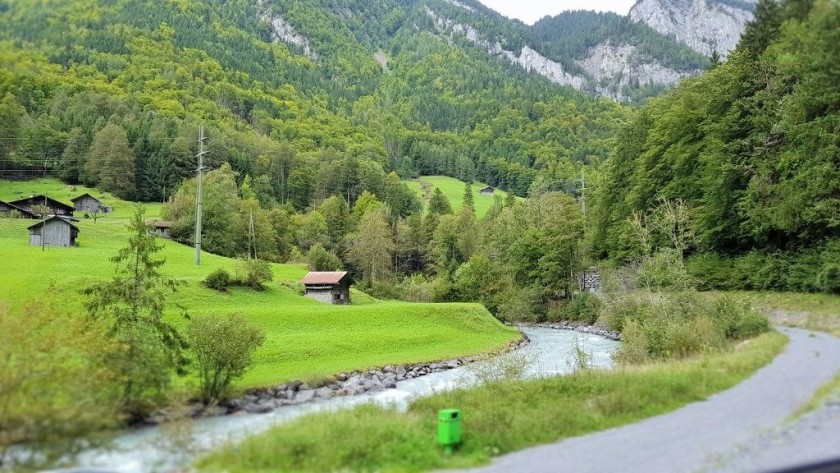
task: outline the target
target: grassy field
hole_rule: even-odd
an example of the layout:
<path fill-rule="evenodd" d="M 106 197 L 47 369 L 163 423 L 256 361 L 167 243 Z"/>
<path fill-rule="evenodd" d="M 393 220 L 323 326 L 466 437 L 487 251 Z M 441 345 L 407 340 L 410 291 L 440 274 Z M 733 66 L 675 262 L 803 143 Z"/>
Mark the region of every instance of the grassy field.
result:
<path fill-rule="evenodd" d="M 351 410 L 307 416 L 222 450 L 198 462 L 199 470 L 211 472 L 340 471 L 416 471 L 473 466 L 485 463 L 493 456 L 535 445 L 614 427 L 666 412 L 733 386 L 773 359 L 787 342 L 779 333 L 768 333 L 732 351 L 689 359 L 607 371 L 581 371 L 569 376 L 527 381 L 508 381 L 435 395 L 415 401 L 406 413 L 369 406 Z M 446 455 L 435 442 L 438 409 L 458 406 L 464 414 L 462 446 L 454 455 Z"/>
<path fill-rule="evenodd" d="M 274 280 L 264 293 L 239 288 L 223 294 L 206 288 L 199 283 L 216 268 L 233 269 L 233 260 L 205 253 L 200 267 L 193 265 L 194 249 L 162 239 L 165 247 L 161 253 L 166 260 L 162 272 L 185 283 L 169 300 L 169 317 L 181 324 L 175 305 L 183 306 L 192 314 L 224 314 L 238 312 L 261 325 L 266 331 L 266 343 L 256 352 L 257 364 L 238 386 L 243 387 L 263 386 L 295 379 L 318 378 L 344 371 L 388 364 L 440 360 L 495 350 L 520 337 L 518 332 L 499 323 L 482 306 L 475 304 L 416 304 L 396 302 L 380 302 L 357 292 L 352 306 L 333 306 L 313 301 L 282 285 L 282 281 L 299 281 L 306 273 L 305 266 L 272 264 Z M 96 220 L 81 218 L 77 248 L 42 248 L 28 246 L 28 227 L 34 220 L 0 219 L 0 301 L 13 308 L 25 300 L 37 299 L 49 292 L 73 310 L 83 311 L 84 297 L 79 290 L 114 274 L 110 260 L 125 243 L 125 224 L 133 205 L 106 195 L 101 197 L 104 203 L 115 207 L 115 211 Z M 73 191 L 55 179 L 21 182 L 0 181 L 0 200 L 7 201 L 41 193 L 69 204 L 70 198 L 85 192 L 99 197 L 99 192 L 79 186 Z M 161 204 L 146 205 L 146 218 L 159 216 Z"/>
<path fill-rule="evenodd" d="M 424 176 L 417 179 L 407 181 L 409 186 L 417 191 L 423 201 L 424 205 L 427 203 L 435 187 L 439 188 L 448 199 L 455 211 L 459 210 L 463 205 L 464 189 L 465 183 L 455 178 L 444 176 Z M 493 197 L 479 194 L 479 190 L 488 186 L 485 184 L 475 182 L 471 185 L 474 199 L 476 214 L 479 217 L 483 217 L 493 205 L 496 195 L 504 199 L 508 196 L 506 192 L 496 189 Z M 424 187 L 423 183 L 428 183 L 428 193 L 423 191 Z"/>

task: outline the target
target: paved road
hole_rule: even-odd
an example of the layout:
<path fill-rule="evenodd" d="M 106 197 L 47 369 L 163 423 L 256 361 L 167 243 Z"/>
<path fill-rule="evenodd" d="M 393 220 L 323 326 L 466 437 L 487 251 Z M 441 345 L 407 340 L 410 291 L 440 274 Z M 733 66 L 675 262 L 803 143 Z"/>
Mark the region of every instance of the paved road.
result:
<path fill-rule="evenodd" d="M 749 379 L 726 391 L 666 414 L 621 427 L 513 453 L 494 459 L 493 463 L 480 471 L 501 472 L 696 472 L 719 471 L 763 471 L 840 457 L 840 416 L 822 416 L 823 429 L 806 428 L 805 435 L 792 437 L 782 446 L 775 448 L 772 442 L 774 432 L 789 432 L 790 426 L 784 427 L 785 419 L 813 396 L 814 391 L 840 371 L 840 340 L 826 334 L 786 328 L 780 330 L 791 339 L 783 353 Z"/>

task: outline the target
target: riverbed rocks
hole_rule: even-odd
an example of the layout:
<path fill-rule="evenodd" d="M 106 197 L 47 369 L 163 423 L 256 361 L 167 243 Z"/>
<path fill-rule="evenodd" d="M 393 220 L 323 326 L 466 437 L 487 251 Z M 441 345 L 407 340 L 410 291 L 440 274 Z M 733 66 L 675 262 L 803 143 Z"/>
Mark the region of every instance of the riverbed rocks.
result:
<path fill-rule="evenodd" d="M 433 373 L 455 369 L 478 360 L 481 357 L 462 357 L 438 362 L 400 365 L 389 365 L 379 368 L 340 373 L 316 386 L 297 380 L 271 387 L 250 390 L 240 397 L 224 401 L 218 405 L 206 406 L 198 402 L 189 404 L 186 411 L 188 417 L 205 417 L 243 413 L 261 414 L 270 412 L 279 407 L 329 399 L 334 397 L 349 396 L 379 392 L 397 387 L 397 382 L 420 377 Z M 157 424 L 173 420 L 173 415 L 163 408 L 143 420 L 148 424 Z M 506 347 L 503 351 L 512 351 L 527 345 L 530 341 L 523 334 L 522 338 Z"/>
<path fill-rule="evenodd" d="M 604 326 L 597 324 L 593 325 L 589 325 L 581 323 L 565 321 L 560 322 L 544 323 L 536 324 L 536 326 L 553 329 L 562 330 L 570 330 L 599 336 L 620 342 L 621 336 L 620 332 L 614 331 Z"/>

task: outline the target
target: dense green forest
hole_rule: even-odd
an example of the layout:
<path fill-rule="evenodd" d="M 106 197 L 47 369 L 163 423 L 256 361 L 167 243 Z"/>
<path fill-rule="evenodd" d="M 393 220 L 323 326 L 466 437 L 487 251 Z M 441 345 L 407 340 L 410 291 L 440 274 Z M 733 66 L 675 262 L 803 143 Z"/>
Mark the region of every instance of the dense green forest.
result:
<path fill-rule="evenodd" d="M 628 244 L 632 218 L 665 201 L 681 200 L 690 208 L 691 226 L 696 238 L 686 248 L 690 268 L 712 287 L 840 292 L 840 109 L 840 76 L 836 73 L 840 55 L 840 4 L 826 0 L 787 0 L 782 2 L 762 1 L 757 5 L 756 18 L 727 62 L 683 84 L 641 108 L 618 135 L 601 183 L 599 204 L 595 216 L 595 253 L 623 260 L 638 252 Z"/>
<path fill-rule="evenodd" d="M 396 171 L 402 177 L 434 173 L 481 180 L 525 196 L 536 181 L 543 189 L 564 189 L 579 167 L 606 157 L 609 136 L 625 115 L 619 106 L 565 89 L 473 50 L 456 47 L 427 28 L 429 20 L 419 3 L 380 2 L 257 2 L 246 0 L 219 3 L 121 1 L 95 5 L 66 1 L 5 2 L 0 16 L 3 63 L 1 82 L 4 148 L 0 154 L 0 175 L 26 175 L 26 171 L 57 172 L 65 179 L 99 185 L 126 198 L 161 200 L 194 170 L 199 122 L 206 124 L 211 168 L 228 161 L 242 180 L 247 174 L 279 203 L 291 202 L 300 210 L 334 193 L 354 198 L 371 185 L 326 170 L 347 159 L 362 163 L 366 176 Z M 280 15 L 307 38 L 318 57 L 312 60 L 273 38 L 272 21 Z M 118 185 L 99 177 L 101 142 L 107 140 L 118 151 L 109 155 L 129 175 Z M 334 176 L 341 186 L 317 178 L 326 175 Z M 377 63 L 376 53 L 387 65 Z"/>
<path fill-rule="evenodd" d="M 559 57 L 578 54 L 594 41 L 617 36 L 652 54 L 663 54 L 677 67 L 696 67 L 704 61 L 615 16 L 578 13 L 545 20 L 531 30 L 470 1 L 461 6 L 444 1 L 229 1 L 224 3 L 115 1 L 95 5 L 73 0 L 30 2 L 6 0 L 0 9 L 0 138 L 0 176 L 18 178 L 53 173 L 70 183 L 92 184 L 128 200 L 165 201 L 177 240 L 191 242 L 199 126 L 205 125 L 208 207 L 214 209 L 205 229 L 207 250 L 230 256 L 251 251 L 248 224 L 253 213 L 262 257 L 278 261 L 308 258 L 314 268 L 349 266 L 371 286 L 386 280 L 380 295 L 422 300 L 454 300 L 488 286 L 497 288 L 479 297 L 495 311 L 546 313 L 552 301 L 570 294 L 574 272 L 592 257 L 628 261 L 640 257 L 630 222 L 663 203 L 681 202 L 689 210 L 692 239 L 683 249 L 691 270 L 709 287 L 838 290 L 837 85 L 831 67 L 836 61 L 836 4 L 798 0 L 760 3 L 755 21 L 730 59 L 636 110 L 558 86 L 489 55 L 462 38 L 440 36 L 425 8 L 472 25 L 512 47 L 539 39 Z M 528 203 L 499 202 L 482 221 L 468 208 L 454 213 L 440 198 L 426 209 L 402 180 L 429 173 L 485 182 L 531 199 Z M 368 265 L 370 255 L 358 250 L 361 241 L 382 241 L 383 234 L 363 234 L 384 222 L 391 235 L 383 248 L 392 262 L 387 274 Z M 582 171 L 594 191 L 588 224 L 578 212 Z M 277 40 L 279 24 L 306 39 L 298 47 Z M 592 29 L 585 35 L 568 25 L 575 18 Z M 489 276 L 464 290 L 465 278 Z"/>

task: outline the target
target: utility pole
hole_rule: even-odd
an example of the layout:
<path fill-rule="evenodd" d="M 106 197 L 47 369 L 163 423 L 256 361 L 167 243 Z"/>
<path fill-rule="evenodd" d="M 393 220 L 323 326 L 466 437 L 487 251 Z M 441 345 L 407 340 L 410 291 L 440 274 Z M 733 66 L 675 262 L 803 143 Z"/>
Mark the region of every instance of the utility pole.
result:
<path fill-rule="evenodd" d="M 581 186 L 580 190 L 581 194 L 581 201 L 582 211 L 585 217 L 586 211 L 586 200 L 585 193 L 587 189 L 585 181 L 585 171 L 581 170 Z"/>
<path fill-rule="evenodd" d="M 44 205 L 42 211 L 41 239 L 41 244 L 42 252 L 45 251 L 45 241 L 46 231 L 47 209 L 47 197 L 45 193 L 44 198 Z"/>
<path fill-rule="evenodd" d="M 204 129 L 203 124 L 200 127 L 199 146 L 197 176 L 196 220 L 195 229 L 195 264 L 200 267 L 201 261 L 202 218 L 203 204 L 203 172 L 204 168 L 203 159 L 205 153 L 204 148 Z"/>
<path fill-rule="evenodd" d="M 249 235 L 248 246 L 249 246 L 248 250 L 249 254 L 249 260 L 251 257 L 251 248 L 253 248 L 253 259 L 257 259 L 256 238 L 255 233 L 253 213 L 253 209 L 250 210 Z"/>

